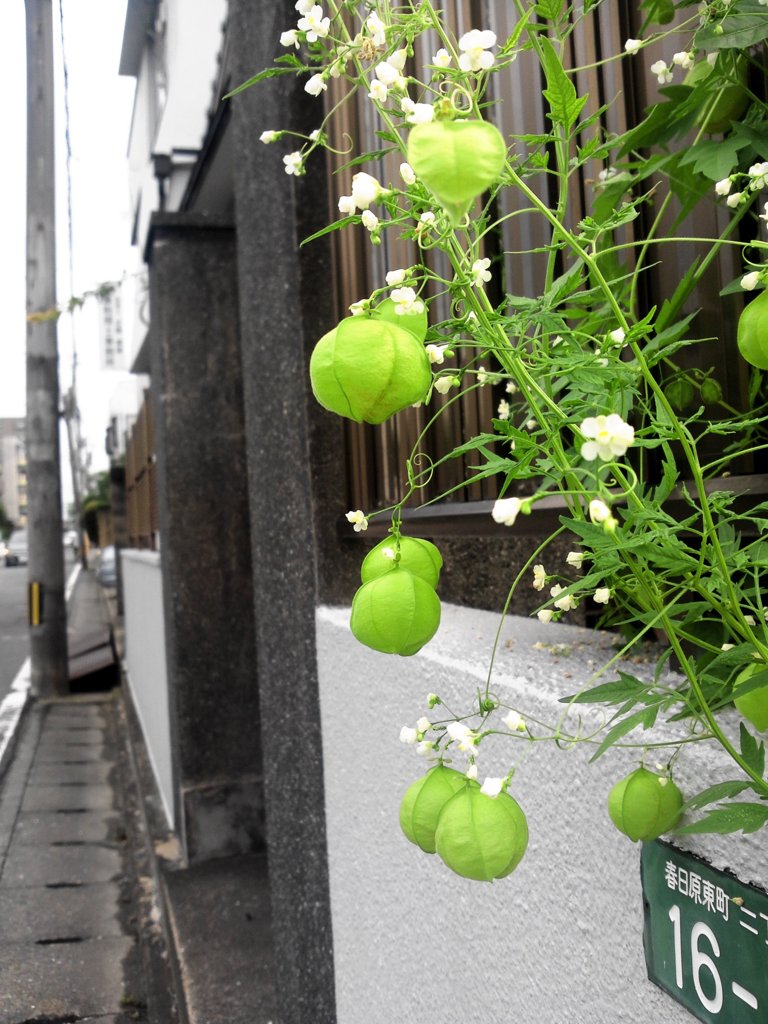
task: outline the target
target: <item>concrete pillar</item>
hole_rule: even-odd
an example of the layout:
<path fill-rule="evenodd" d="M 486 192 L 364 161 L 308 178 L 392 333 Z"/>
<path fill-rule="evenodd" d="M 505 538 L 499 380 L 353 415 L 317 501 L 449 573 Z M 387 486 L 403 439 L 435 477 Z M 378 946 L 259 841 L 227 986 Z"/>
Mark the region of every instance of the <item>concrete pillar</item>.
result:
<path fill-rule="evenodd" d="M 190 862 L 257 849 L 263 841 L 263 796 L 252 598 L 252 584 L 245 458 L 234 235 L 231 228 L 212 225 L 203 217 L 185 214 L 155 214 L 147 247 L 151 314 L 150 353 L 158 455 L 157 473 L 170 713 L 175 783 L 175 824 Z"/>
<path fill-rule="evenodd" d="M 329 252 L 324 243 L 299 251 L 299 240 L 327 221 L 327 185 L 322 154 L 317 152 L 313 176 L 297 179 L 284 175 L 280 152 L 259 142 L 259 132 L 272 127 L 308 133 L 320 125 L 321 103 L 311 105 L 301 83 L 286 75 L 238 95 L 233 102 L 236 162 L 234 168 L 242 352 L 254 581 L 254 602 L 264 758 L 267 844 L 280 1024 L 329 1024 L 336 1019 L 315 633 L 318 564 L 322 554 L 317 522 L 324 518 L 329 535 L 340 509 L 323 505 L 311 467 L 318 450 L 339 474 L 343 468 L 340 425 L 326 418 L 319 424 L 308 411 L 308 349 L 333 321 Z M 280 51 L 279 36 L 296 18 L 293 2 L 254 4 L 249 0 L 230 0 L 233 85 L 269 64 Z M 321 441 L 334 438 L 329 448 Z"/>

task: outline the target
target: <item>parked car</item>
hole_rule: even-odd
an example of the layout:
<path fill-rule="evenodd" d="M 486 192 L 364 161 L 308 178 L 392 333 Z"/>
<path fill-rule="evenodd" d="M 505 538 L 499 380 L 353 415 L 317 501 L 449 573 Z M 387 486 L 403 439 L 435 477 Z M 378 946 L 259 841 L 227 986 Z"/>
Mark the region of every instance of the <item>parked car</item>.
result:
<path fill-rule="evenodd" d="M 100 556 L 96 573 L 98 581 L 105 587 L 117 587 L 116 548 L 111 545 L 103 549 Z"/>
<path fill-rule="evenodd" d="M 5 562 L 6 566 L 26 565 L 28 561 L 28 540 L 26 530 L 17 530 L 11 535 L 6 547 Z"/>

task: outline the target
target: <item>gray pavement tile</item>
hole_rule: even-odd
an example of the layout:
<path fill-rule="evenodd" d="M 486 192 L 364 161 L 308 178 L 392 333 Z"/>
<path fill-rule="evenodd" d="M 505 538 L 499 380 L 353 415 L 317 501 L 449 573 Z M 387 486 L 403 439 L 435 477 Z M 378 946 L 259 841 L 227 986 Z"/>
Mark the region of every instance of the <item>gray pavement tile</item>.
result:
<path fill-rule="evenodd" d="M 106 728 L 82 727 L 64 727 L 49 728 L 46 723 L 43 728 L 39 746 L 44 749 L 48 746 L 77 744 L 82 746 L 91 745 L 102 745 L 107 737 Z"/>
<path fill-rule="evenodd" d="M 46 784 L 91 783 L 107 783 L 112 768 L 111 764 L 95 761 L 84 764 L 59 764 L 41 763 L 35 764 L 30 775 L 29 782 L 34 785 Z"/>
<path fill-rule="evenodd" d="M 84 746 L 77 744 L 58 744 L 38 749 L 35 755 L 35 763 L 57 764 L 62 763 L 78 763 L 100 761 L 110 762 L 114 760 L 111 750 L 101 746 L 91 745 Z"/>
<path fill-rule="evenodd" d="M 120 852 L 115 849 L 95 844 L 37 847 L 31 856 L 29 847 L 12 842 L 0 881 L 0 888 L 28 887 L 55 884 L 84 884 L 109 881 L 121 875 L 122 867 Z"/>
<path fill-rule="evenodd" d="M 120 936 L 124 934 L 117 915 L 120 893 L 117 883 L 106 882 L 71 888 L 50 889 L 43 887 L 31 887 L 19 889 L 0 889 L 0 945 L 26 943 L 44 940 L 71 938 L 91 939 L 107 936 Z"/>
<path fill-rule="evenodd" d="M 72 726 L 95 728 L 102 728 L 106 727 L 108 719 L 104 711 L 99 709 L 84 706 L 80 708 L 52 708 L 47 711 L 45 719 L 47 728 L 62 729 L 67 729 Z"/>
<path fill-rule="evenodd" d="M 12 1024 L 29 1018 L 67 1016 L 84 1017 L 110 1014 L 119 1015 L 124 991 L 122 962 L 134 946 L 132 939 L 112 937 L 97 941 L 51 946 L 0 946 L 0 977 L 4 980 L 0 992 L 0 1024 Z"/>
<path fill-rule="evenodd" d="M 117 803 L 116 793 L 111 785 L 97 783 L 78 785 L 28 785 L 22 803 L 22 811 L 28 812 L 35 811 L 90 810 L 113 810 Z"/>
<path fill-rule="evenodd" d="M 120 826 L 120 818 L 117 813 L 106 811 L 84 811 L 80 813 L 59 813 L 50 811 L 22 813 L 18 816 L 13 835 L 14 843 L 22 845 L 48 845 L 65 842 L 104 842 L 117 838 L 117 831 Z"/>

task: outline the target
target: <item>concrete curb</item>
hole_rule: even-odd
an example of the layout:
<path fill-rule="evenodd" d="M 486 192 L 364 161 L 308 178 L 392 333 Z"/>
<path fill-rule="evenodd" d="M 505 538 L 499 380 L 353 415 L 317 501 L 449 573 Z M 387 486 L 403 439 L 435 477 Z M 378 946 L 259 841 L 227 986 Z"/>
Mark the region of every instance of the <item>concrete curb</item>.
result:
<path fill-rule="evenodd" d="M 31 659 L 27 656 L 12 683 L 8 694 L 0 704 L 0 780 L 4 775 L 13 756 L 16 741 L 22 720 L 32 700 L 30 689 L 31 685 Z M 69 603 L 82 567 L 78 564 L 74 567 L 67 580 L 65 591 L 65 603 Z"/>

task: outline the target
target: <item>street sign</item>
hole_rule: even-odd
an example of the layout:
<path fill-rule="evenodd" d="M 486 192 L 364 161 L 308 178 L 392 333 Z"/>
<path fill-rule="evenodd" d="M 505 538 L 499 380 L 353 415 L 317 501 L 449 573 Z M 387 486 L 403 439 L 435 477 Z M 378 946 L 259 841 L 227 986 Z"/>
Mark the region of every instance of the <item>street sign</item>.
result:
<path fill-rule="evenodd" d="M 714 869 L 703 860 L 659 841 L 642 844 L 641 871 L 645 911 L 644 946 L 649 978 L 702 1021 L 712 1024 L 762 1024 L 768 1020 L 768 894 L 753 886 L 742 883 L 730 874 Z"/>

